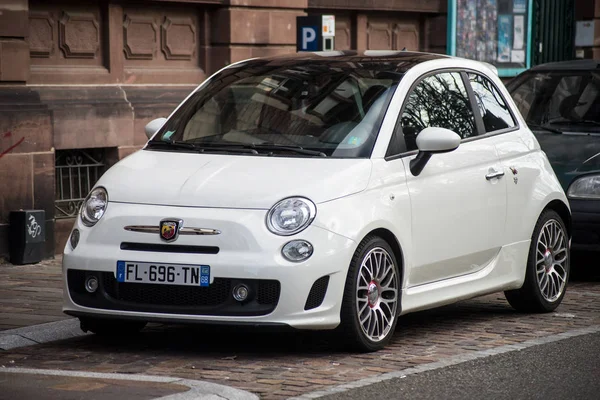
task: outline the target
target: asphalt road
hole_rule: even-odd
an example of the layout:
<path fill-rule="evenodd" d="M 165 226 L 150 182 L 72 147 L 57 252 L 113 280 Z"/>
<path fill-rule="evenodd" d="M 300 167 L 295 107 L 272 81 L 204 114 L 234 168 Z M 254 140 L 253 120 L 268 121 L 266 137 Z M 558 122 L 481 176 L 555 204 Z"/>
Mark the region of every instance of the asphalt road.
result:
<path fill-rule="evenodd" d="M 422 399 L 466 400 L 473 399 L 596 399 L 600 398 L 600 333 L 586 335 L 503 354 L 439 369 L 390 380 L 325 397 L 328 400 L 342 399 L 347 400 L 355 399 L 359 400 Z"/>

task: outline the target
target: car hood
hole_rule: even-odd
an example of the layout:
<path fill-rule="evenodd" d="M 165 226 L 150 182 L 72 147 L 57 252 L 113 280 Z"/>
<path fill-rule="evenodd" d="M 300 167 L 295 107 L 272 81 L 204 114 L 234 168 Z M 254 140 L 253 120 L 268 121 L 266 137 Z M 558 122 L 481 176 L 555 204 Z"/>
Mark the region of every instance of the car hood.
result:
<path fill-rule="evenodd" d="M 289 196 L 304 196 L 319 204 L 364 190 L 367 186 L 371 171 L 371 161 L 367 159 L 347 159 L 261 156 L 205 154 L 141 150 L 122 160 L 107 171 L 97 184 L 107 189 L 110 201 L 162 205 L 234 208 L 269 209 L 278 201 Z"/>
<path fill-rule="evenodd" d="M 572 133 L 566 133 L 560 134 L 541 132 L 534 132 L 542 149 L 546 154 L 559 180 L 565 191 L 573 180 L 581 175 L 596 172 L 600 172 L 600 135 L 596 134 Z"/>

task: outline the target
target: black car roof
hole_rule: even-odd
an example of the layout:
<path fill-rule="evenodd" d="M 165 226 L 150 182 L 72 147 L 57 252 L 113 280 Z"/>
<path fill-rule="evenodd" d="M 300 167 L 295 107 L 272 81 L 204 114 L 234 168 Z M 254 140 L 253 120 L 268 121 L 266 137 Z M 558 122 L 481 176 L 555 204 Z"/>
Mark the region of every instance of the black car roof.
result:
<path fill-rule="evenodd" d="M 574 60 L 558 62 L 554 62 L 538 65 L 530 69 L 530 71 L 536 71 L 559 70 L 592 70 L 600 68 L 600 60 L 588 59 L 583 59 L 581 60 Z"/>
<path fill-rule="evenodd" d="M 317 52 L 302 52 L 265 57 L 254 59 L 247 61 L 248 65 L 257 64 L 267 64 L 271 66 L 300 66 L 305 63 L 314 65 L 315 63 L 330 66 L 337 66 L 341 67 L 344 63 L 349 67 L 359 68 L 380 67 L 385 66 L 385 70 L 403 73 L 414 66 L 423 62 L 437 59 L 450 58 L 448 56 L 441 54 L 401 51 L 378 51 L 368 50 L 366 51 L 339 51 Z"/>

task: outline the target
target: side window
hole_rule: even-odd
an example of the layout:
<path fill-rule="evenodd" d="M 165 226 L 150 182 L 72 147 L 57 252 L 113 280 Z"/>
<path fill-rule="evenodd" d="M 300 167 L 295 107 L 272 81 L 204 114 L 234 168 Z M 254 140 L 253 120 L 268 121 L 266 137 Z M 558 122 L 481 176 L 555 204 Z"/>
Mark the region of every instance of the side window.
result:
<path fill-rule="evenodd" d="M 487 133 L 503 129 L 514 127 L 516 124 L 512 116 L 509 111 L 505 101 L 493 83 L 485 77 L 469 72 L 468 77 L 473 90 L 477 105 L 482 117 L 485 129 Z"/>
<path fill-rule="evenodd" d="M 406 146 L 406 151 L 416 150 L 416 136 L 427 127 L 441 127 L 449 129 L 455 132 L 464 139 L 476 135 L 475 121 L 473 112 L 470 105 L 469 98 L 460 73 L 454 72 L 446 72 L 426 77 L 417 84 L 406 100 L 401 118 L 401 126 Z"/>

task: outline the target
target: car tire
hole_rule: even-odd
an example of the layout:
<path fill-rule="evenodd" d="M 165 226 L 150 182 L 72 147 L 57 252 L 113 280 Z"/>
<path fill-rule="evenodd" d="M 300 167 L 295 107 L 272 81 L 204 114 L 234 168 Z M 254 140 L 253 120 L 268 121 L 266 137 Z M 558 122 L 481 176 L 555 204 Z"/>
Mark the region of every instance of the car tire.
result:
<path fill-rule="evenodd" d="M 392 248 L 387 242 L 378 236 L 369 235 L 359 245 L 351 261 L 345 284 L 341 312 L 341 321 L 338 332 L 347 345 L 353 349 L 363 352 L 371 352 L 384 348 L 390 341 L 394 333 L 398 317 L 400 285 L 400 270 Z"/>
<path fill-rule="evenodd" d="M 86 317 L 88 318 L 80 318 L 80 329 L 85 332 L 90 332 L 100 336 L 130 336 L 138 333 L 148 324 L 144 321 L 130 321 L 111 319 L 92 318 Z"/>
<path fill-rule="evenodd" d="M 528 257 L 524 284 L 520 289 L 507 291 L 505 293 L 506 298 L 511 306 L 520 312 L 534 312 L 538 313 L 551 312 L 559 306 L 565 294 L 570 273 L 570 262 L 569 239 L 565 225 L 558 213 L 552 210 L 547 210 L 542 213 L 537 222 L 532 237 Z"/>

